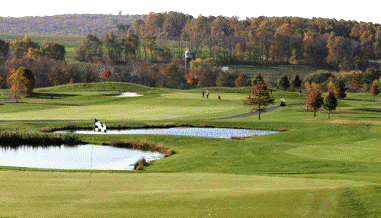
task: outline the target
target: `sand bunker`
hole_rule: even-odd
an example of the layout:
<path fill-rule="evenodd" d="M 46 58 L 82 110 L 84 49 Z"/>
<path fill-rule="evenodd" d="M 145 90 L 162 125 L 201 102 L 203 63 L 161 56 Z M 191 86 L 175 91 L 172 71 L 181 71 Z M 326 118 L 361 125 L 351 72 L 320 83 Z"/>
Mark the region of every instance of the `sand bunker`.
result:
<path fill-rule="evenodd" d="M 124 92 L 119 95 L 113 97 L 133 97 L 144 96 L 136 93 L 130 92 Z"/>
<path fill-rule="evenodd" d="M 357 121 L 343 120 L 338 119 L 334 120 L 330 120 L 325 122 L 333 123 L 346 124 L 361 123 L 368 124 L 372 124 L 377 125 L 381 123 L 381 122 L 377 121 Z"/>

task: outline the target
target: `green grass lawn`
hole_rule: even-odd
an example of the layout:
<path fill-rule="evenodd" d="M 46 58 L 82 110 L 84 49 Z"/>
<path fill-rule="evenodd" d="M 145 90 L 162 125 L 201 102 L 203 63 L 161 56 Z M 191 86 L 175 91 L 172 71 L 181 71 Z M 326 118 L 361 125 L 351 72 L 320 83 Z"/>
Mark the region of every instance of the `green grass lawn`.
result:
<path fill-rule="evenodd" d="M 86 171 L 69 171 L 0 167 L 0 217 L 91 217 L 95 216 L 112 217 L 126 216 L 131 217 L 153 216 L 158 217 L 377 217 L 381 212 L 381 191 L 380 187 L 381 179 L 381 96 L 374 101 L 369 93 L 348 93 L 348 97 L 339 101 L 339 106 L 329 120 L 327 111 L 322 109 L 317 112 L 317 117 L 313 118 L 313 112 L 305 112 L 305 105 L 281 108 L 261 115 L 261 120 L 256 116 L 227 120 L 209 120 L 215 118 L 232 116 L 249 112 L 252 107 L 243 105 L 250 89 L 214 88 L 191 90 L 158 89 L 123 83 L 101 83 L 97 84 L 78 84 L 36 89 L 34 97 L 21 99 L 21 103 L 11 103 L 0 97 L 0 120 L 74 120 L 63 122 L 0 122 L 0 130 L 36 132 L 46 126 L 58 127 L 70 124 L 81 126 L 91 126 L 95 117 L 110 126 L 157 124 L 165 123 L 260 129 L 285 129 L 289 131 L 241 140 L 155 135 L 80 135 L 81 140 L 96 144 L 109 143 L 114 140 L 133 139 L 165 144 L 175 150 L 177 154 L 155 161 L 143 171 L 136 172 L 116 171 L 93 171 L 89 187 L 90 172 Z M 284 97 L 287 104 L 305 102 L 305 96 L 283 91 L 274 91 L 275 105 Z M 143 97 L 119 98 L 110 96 L 121 92 L 138 92 Z M 201 92 L 207 90 L 210 94 L 209 99 L 201 98 Z M 219 94 L 223 99 L 217 100 Z"/>

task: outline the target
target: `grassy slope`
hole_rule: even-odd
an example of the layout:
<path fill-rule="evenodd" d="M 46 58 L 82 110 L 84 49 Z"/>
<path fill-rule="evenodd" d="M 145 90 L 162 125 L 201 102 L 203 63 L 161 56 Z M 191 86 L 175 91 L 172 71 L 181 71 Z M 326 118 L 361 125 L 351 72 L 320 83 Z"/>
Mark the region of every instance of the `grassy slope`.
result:
<path fill-rule="evenodd" d="M 0 105 L 1 118 L 18 119 L 22 116 L 26 119 L 46 118 L 53 114 L 52 118 L 74 118 L 80 108 L 86 115 L 79 115 L 78 119 L 90 119 L 73 123 L 91 126 L 93 117 L 102 116 L 100 108 L 113 113 L 102 118 L 109 124 L 143 124 L 149 122 L 166 122 L 200 124 L 228 127 L 271 129 L 287 128 L 293 131 L 247 139 L 243 141 L 175 136 L 81 136 L 85 141 L 100 143 L 126 138 L 141 138 L 166 144 L 173 148 L 178 154 L 157 161 L 146 169 L 147 174 L 115 173 L 94 173 L 92 186 L 88 187 L 88 172 L 67 173 L 20 171 L 1 171 L 1 197 L 3 204 L 0 216 L 27 216 L 26 212 L 14 210 L 19 200 L 37 216 L 52 216 L 56 214 L 90 216 L 94 213 L 111 216 L 129 213 L 132 217 L 145 215 L 186 217 L 221 216 L 252 216 L 329 217 L 347 217 L 351 214 L 370 216 L 380 213 L 379 201 L 371 200 L 380 198 L 381 192 L 378 186 L 363 186 L 353 180 L 381 184 L 380 144 L 381 134 L 381 125 L 365 124 L 328 124 L 327 113 L 321 110 L 315 119 L 312 112 L 304 112 L 304 106 L 282 108 L 262 115 L 261 121 L 255 116 L 235 120 L 209 121 L 204 119 L 248 112 L 250 107 L 241 105 L 248 92 L 244 89 L 229 89 L 209 88 L 210 99 L 201 99 L 201 90 L 188 90 L 184 91 L 148 88 L 129 84 L 107 83 L 89 85 L 80 84 L 38 90 L 41 94 L 35 98 L 22 99 L 29 103 Z M 373 102 L 368 94 L 349 94 L 347 100 L 340 100 L 338 112 L 331 115 L 331 120 L 368 121 L 380 121 L 380 96 Z M 68 123 L 16 123 L 0 123 L 0 129 L 22 129 L 35 131 L 46 125 L 60 126 Z M 275 91 L 276 102 L 281 98 L 293 103 L 304 102 L 304 97 L 297 94 Z M 115 94 L 124 91 L 135 91 L 145 96 L 136 98 L 113 98 L 104 94 Z M 221 102 L 216 99 L 218 93 L 222 98 Z M 291 177 L 295 179 L 280 178 L 273 176 Z M 48 97 L 55 93 L 54 100 Z M 257 178 L 258 174 L 267 176 Z M 73 209 L 58 210 L 69 207 Z M 60 190 L 66 190 L 64 195 Z M 29 192 L 21 190 L 34 190 Z"/>

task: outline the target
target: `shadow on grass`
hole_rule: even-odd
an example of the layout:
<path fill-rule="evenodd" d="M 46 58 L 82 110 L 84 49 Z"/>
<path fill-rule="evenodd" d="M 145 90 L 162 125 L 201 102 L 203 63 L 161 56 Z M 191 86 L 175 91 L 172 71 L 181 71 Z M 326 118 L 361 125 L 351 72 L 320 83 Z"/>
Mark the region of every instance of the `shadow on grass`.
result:
<path fill-rule="evenodd" d="M 341 100 L 355 101 L 359 101 L 370 102 L 378 102 L 372 99 L 358 99 L 346 98 Z"/>
<path fill-rule="evenodd" d="M 33 93 L 33 96 L 31 97 L 42 99 L 57 99 L 67 97 L 77 96 L 79 95 L 69 94 L 64 94 L 48 93 Z"/>

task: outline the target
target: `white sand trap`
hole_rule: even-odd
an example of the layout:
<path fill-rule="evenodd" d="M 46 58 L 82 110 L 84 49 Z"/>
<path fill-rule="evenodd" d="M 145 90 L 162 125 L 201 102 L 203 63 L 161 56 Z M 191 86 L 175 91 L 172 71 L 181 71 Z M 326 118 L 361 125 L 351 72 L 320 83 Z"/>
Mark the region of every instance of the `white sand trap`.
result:
<path fill-rule="evenodd" d="M 124 92 L 119 95 L 113 97 L 133 97 L 144 96 L 136 93 L 130 92 Z"/>

